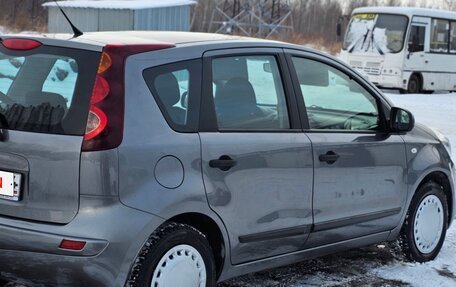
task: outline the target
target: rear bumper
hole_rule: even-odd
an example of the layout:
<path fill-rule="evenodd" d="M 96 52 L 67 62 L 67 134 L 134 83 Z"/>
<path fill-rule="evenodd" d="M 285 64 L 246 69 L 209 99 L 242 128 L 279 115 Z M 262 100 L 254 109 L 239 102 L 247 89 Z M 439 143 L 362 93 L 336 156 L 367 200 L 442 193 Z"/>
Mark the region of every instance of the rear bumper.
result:
<path fill-rule="evenodd" d="M 82 197 L 79 213 L 72 222 L 66 225 L 53 225 L 28 222 L 10 219 L 0 218 L 0 277 L 17 281 L 30 286 L 124 286 L 129 270 L 138 252 L 152 231 L 164 221 L 154 216 L 122 205 L 116 197 L 110 198 Z M 59 248 L 60 243 L 63 238 L 86 241 L 86 246 L 80 251 L 73 251 L 63 250 Z"/>

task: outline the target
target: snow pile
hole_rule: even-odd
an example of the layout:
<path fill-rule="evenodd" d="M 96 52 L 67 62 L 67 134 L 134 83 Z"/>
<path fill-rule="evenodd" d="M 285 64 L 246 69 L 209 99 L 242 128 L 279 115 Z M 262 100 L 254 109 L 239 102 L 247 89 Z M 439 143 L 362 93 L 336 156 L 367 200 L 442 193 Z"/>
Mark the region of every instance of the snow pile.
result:
<path fill-rule="evenodd" d="M 0 26 L 0 34 L 6 34 L 11 32 L 5 27 L 4 26 Z"/>

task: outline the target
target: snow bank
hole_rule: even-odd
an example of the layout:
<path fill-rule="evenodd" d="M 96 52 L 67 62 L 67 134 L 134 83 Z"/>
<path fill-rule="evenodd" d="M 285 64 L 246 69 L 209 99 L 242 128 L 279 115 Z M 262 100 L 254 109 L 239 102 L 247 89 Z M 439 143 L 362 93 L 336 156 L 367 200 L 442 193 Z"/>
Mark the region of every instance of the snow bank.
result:
<path fill-rule="evenodd" d="M 0 26 L 0 34 L 6 34 L 10 32 L 6 27 L 2 26 Z"/>

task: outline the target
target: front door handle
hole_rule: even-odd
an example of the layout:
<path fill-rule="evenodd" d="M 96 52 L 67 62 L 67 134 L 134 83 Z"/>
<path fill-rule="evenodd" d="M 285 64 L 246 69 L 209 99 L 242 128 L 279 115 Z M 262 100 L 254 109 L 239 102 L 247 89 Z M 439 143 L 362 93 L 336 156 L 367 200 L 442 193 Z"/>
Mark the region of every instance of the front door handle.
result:
<path fill-rule="evenodd" d="M 226 155 L 222 155 L 219 159 L 210 160 L 209 162 L 209 166 L 212 168 L 217 168 L 223 171 L 227 171 L 233 167 L 236 166 L 237 162 L 230 157 Z"/>
<path fill-rule="evenodd" d="M 325 162 L 329 164 L 332 164 L 336 162 L 340 156 L 334 152 L 333 151 L 329 151 L 325 154 L 323 154 L 319 155 L 319 159 L 321 162 Z"/>

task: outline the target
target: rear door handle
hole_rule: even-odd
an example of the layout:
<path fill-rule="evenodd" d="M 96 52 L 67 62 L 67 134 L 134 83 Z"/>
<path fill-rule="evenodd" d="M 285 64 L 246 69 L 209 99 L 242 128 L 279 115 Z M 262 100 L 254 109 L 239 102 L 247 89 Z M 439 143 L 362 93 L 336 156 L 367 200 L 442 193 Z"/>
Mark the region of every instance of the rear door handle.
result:
<path fill-rule="evenodd" d="M 334 152 L 333 151 L 329 151 L 325 154 L 323 154 L 319 155 L 319 159 L 321 162 L 325 162 L 329 164 L 332 164 L 336 162 L 340 156 Z"/>
<path fill-rule="evenodd" d="M 233 167 L 236 166 L 237 162 L 230 157 L 226 155 L 222 155 L 219 159 L 210 160 L 209 162 L 209 166 L 212 168 L 217 168 L 223 171 L 227 171 Z"/>

